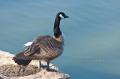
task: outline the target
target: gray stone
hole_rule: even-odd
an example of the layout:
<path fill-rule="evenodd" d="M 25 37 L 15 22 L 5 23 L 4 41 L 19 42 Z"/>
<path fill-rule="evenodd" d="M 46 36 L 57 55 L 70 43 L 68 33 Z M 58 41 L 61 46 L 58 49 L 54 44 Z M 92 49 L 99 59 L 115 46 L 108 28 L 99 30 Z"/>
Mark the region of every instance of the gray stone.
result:
<path fill-rule="evenodd" d="M 40 70 L 39 71 L 38 65 L 38 61 L 32 61 L 27 67 L 24 73 L 22 72 L 18 73 L 18 72 L 20 68 L 12 59 L 12 57 L 15 55 L 8 53 L 10 52 L 0 51 L 0 79 L 70 79 L 70 76 L 69 75 L 62 72 L 58 69 L 58 67 L 52 64 L 50 64 L 50 68 L 54 71 L 47 71 L 47 70 L 43 68 Z M 47 63 L 43 62 L 41 63 L 44 65 Z"/>

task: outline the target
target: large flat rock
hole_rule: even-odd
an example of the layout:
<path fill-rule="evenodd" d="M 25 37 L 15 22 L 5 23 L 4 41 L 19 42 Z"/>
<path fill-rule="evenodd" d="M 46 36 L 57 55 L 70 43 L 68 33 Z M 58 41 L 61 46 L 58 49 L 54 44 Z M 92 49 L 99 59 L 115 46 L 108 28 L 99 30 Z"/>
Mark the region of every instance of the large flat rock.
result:
<path fill-rule="evenodd" d="M 64 73 L 58 69 L 58 67 L 52 64 L 50 64 L 50 68 L 54 71 L 48 71 L 44 68 L 43 68 L 40 70 L 39 71 L 38 65 L 38 61 L 35 61 L 35 60 L 30 63 L 27 67 L 24 73 L 18 73 L 20 67 L 15 63 L 14 62 L 12 59 L 12 58 L 14 55 L 8 52 L 2 51 L 0 49 L 0 79 L 69 79 L 70 77 L 69 75 Z M 44 65 L 47 63 L 43 62 L 41 63 Z"/>

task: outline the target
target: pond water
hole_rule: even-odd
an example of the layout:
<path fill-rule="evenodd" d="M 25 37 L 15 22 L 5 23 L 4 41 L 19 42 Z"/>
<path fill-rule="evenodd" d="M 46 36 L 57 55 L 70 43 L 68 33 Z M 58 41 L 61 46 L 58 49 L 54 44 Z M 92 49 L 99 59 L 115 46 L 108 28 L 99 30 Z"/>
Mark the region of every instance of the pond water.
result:
<path fill-rule="evenodd" d="M 52 35 L 53 33 L 53 29 L 54 19 L 56 15 L 59 11 L 62 11 L 71 17 L 68 19 L 66 19 L 61 22 L 61 29 L 64 34 L 65 38 L 65 49 L 63 53 L 60 57 L 53 61 L 54 64 L 58 65 L 61 70 L 71 75 L 71 79 L 120 79 L 120 25 L 120 1 L 118 0 L 65 0 L 0 0 L 0 49 L 3 50 L 10 52 L 14 54 L 15 54 L 24 49 L 24 45 L 27 41 L 31 41 L 35 38 L 40 35 L 45 35 L 47 34 Z"/>

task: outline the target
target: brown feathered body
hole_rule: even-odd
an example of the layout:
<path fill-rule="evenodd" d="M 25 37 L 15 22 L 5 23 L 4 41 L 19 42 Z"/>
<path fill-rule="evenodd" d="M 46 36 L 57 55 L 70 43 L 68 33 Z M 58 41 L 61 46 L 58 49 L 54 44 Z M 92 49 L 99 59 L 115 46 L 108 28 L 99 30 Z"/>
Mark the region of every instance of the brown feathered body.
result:
<path fill-rule="evenodd" d="M 49 35 L 45 36 L 40 36 L 36 39 L 35 39 L 31 45 L 31 46 L 28 47 L 25 51 L 25 52 L 20 53 L 15 56 L 19 59 L 30 60 L 39 60 L 50 61 L 56 58 L 61 55 L 63 51 L 64 41 L 63 37 L 61 36 L 58 38 L 61 40 L 58 40 L 54 38 L 51 36 L 47 36 Z"/>

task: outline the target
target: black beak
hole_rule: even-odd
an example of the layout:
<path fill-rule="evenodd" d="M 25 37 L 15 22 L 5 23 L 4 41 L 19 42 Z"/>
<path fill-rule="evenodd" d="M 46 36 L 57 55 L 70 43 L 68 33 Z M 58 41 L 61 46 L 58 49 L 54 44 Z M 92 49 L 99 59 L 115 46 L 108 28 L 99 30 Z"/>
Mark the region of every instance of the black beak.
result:
<path fill-rule="evenodd" d="M 69 18 L 69 16 L 65 16 L 64 18 Z"/>

